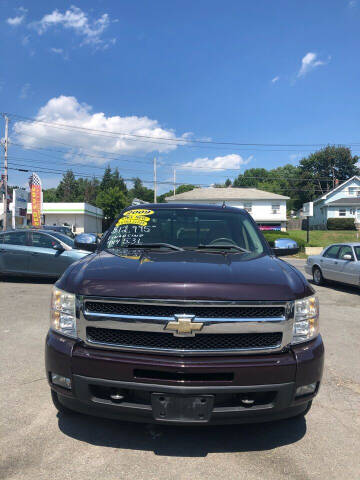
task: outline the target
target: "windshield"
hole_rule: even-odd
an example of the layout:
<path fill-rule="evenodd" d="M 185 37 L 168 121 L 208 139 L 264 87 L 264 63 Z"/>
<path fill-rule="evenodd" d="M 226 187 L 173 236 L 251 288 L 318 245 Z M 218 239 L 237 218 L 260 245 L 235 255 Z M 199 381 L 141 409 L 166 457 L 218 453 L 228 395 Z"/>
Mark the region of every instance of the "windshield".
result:
<path fill-rule="evenodd" d="M 74 240 L 70 238 L 66 235 L 55 231 L 52 231 L 48 233 L 50 234 L 50 235 L 60 240 L 67 245 L 73 248 L 74 248 Z"/>
<path fill-rule="evenodd" d="M 75 236 L 72 231 L 70 227 L 60 226 L 44 226 L 46 225 L 42 226 L 42 229 L 46 230 L 50 230 L 63 233 L 64 234 L 71 238 L 74 238 Z"/>
<path fill-rule="evenodd" d="M 256 227 L 245 215 L 233 211 L 196 209 L 141 209 L 127 210 L 118 220 L 107 238 L 105 248 L 111 249 L 144 244 L 155 244 L 164 243 L 187 249 L 196 248 L 200 245 L 215 246 L 237 246 L 249 252 L 260 254 L 265 250 Z"/>

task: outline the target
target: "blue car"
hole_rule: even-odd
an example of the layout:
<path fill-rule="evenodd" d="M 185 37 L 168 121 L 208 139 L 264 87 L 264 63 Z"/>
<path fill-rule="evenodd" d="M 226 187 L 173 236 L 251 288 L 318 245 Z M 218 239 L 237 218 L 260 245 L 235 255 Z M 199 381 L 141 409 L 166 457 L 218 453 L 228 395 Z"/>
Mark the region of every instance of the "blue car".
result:
<path fill-rule="evenodd" d="M 71 264 L 89 254 L 89 251 L 74 249 L 74 240 L 63 234 L 54 231 L 34 229 L 21 229 L 0 232 L 0 275 L 35 276 L 58 278 L 66 269 Z"/>

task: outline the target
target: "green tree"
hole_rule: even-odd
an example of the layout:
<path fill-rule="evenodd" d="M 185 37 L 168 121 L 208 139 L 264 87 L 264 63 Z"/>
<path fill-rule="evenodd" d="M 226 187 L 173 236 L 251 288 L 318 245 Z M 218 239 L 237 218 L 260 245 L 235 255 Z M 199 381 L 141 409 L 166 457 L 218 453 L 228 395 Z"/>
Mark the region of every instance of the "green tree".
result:
<path fill-rule="evenodd" d="M 269 175 L 269 171 L 263 168 L 254 168 L 246 170 L 243 174 L 239 174 L 237 178 L 233 180 L 232 186 L 237 188 L 242 187 L 251 187 L 256 188 L 258 184 L 266 180 Z"/>
<path fill-rule="evenodd" d="M 109 164 L 105 169 L 100 185 L 100 190 L 105 191 L 112 187 L 113 187 L 113 182 L 111 168 Z"/>
<path fill-rule="evenodd" d="M 120 174 L 118 168 L 116 168 L 112 174 L 112 178 L 113 186 L 118 186 L 122 192 L 126 195 L 127 195 L 128 191 L 127 186 L 124 180 Z"/>
<path fill-rule="evenodd" d="M 359 157 L 355 155 L 353 157 L 350 148 L 339 146 L 334 146 L 328 145 L 328 146 L 308 156 L 300 161 L 300 169 L 302 174 L 313 179 L 313 183 L 317 184 L 318 195 L 324 194 L 333 188 L 338 181 L 342 182 L 360 173 L 358 166 Z"/>
<path fill-rule="evenodd" d="M 96 206 L 103 210 L 104 218 L 104 228 L 108 228 L 114 220 L 124 207 L 128 205 L 128 201 L 125 195 L 118 186 L 114 186 L 116 187 L 111 187 L 107 190 L 100 190 L 97 196 L 96 201 Z"/>
<path fill-rule="evenodd" d="M 154 191 L 144 186 L 140 178 L 137 177 L 133 179 L 133 188 L 129 190 L 128 194 L 129 202 L 131 203 L 134 198 L 136 198 L 149 202 L 153 202 L 154 198 Z"/>
<path fill-rule="evenodd" d="M 188 184 L 184 184 L 179 186 L 175 189 L 175 194 L 186 193 L 184 192 L 190 191 L 196 188 L 194 185 Z M 157 201 L 160 203 L 164 203 L 165 202 L 165 198 L 168 197 L 173 196 L 173 190 L 171 190 L 157 197 Z"/>
<path fill-rule="evenodd" d="M 97 193 L 98 195 L 100 189 L 99 184 L 100 184 L 99 180 L 95 178 L 91 179 L 84 178 L 80 178 L 77 180 L 78 184 L 78 196 L 77 200 L 81 202 L 86 202 L 95 205 L 96 201 Z"/>
<path fill-rule="evenodd" d="M 48 188 L 50 189 L 43 190 L 43 202 L 52 202 L 50 203 L 56 202 L 58 201 L 57 194 L 57 188 Z"/>
<path fill-rule="evenodd" d="M 76 179 L 72 170 L 68 170 L 64 175 L 57 188 L 57 195 L 58 201 L 63 202 L 75 202 L 78 198 L 78 184 Z"/>
<path fill-rule="evenodd" d="M 128 192 L 126 184 L 123 178 L 120 176 L 118 168 L 117 168 L 113 171 L 112 171 L 110 166 L 108 165 L 105 170 L 100 185 L 100 190 L 106 191 L 110 188 L 118 186 L 122 192 L 123 192 L 126 196 Z"/>

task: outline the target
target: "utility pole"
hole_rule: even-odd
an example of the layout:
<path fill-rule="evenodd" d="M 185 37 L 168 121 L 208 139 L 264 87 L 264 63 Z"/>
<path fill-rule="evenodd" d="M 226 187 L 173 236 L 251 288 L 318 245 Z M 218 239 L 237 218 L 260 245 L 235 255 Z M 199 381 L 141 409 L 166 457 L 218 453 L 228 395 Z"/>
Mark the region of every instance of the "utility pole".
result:
<path fill-rule="evenodd" d="M 173 194 L 175 197 L 176 191 L 176 169 L 174 166 L 173 171 Z"/>
<path fill-rule="evenodd" d="M 156 161 L 156 157 L 154 157 L 154 203 L 157 203 L 157 178 Z"/>
<path fill-rule="evenodd" d="M 7 204 L 8 194 L 7 184 L 8 178 L 8 123 L 8 118 L 5 114 L 4 119 L 5 117 L 5 128 L 4 151 L 4 178 L 3 182 L 4 184 L 3 207 L 3 230 L 5 231 L 7 228 L 7 210 L 8 202 Z"/>

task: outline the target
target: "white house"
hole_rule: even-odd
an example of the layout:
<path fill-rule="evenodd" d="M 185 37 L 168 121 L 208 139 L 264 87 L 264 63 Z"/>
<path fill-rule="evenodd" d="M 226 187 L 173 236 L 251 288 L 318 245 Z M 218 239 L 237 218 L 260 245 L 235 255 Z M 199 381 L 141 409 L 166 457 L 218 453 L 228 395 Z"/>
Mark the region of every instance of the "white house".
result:
<path fill-rule="evenodd" d="M 286 230 L 286 224 L 287 220 L 286 215 L 286 203 L 289 197 L 260 190 L 253 188 L 221 188 L 209 187 L 207 188 L 199 188 L 173 196 L 165 198 L 166 202 L 197 204 L 217 204 L 221 205 L 224 201 L 227 205 L 245 209 L 250 213 L 262 230 Z"/>
<path fill-rule="evenodd" d="M 326 228 L 327 220 L 329 218 L 352 218 L 358 222 L 360 222 L 360 176 L 354 176 L 317 199 L 313 203 L 313 217 L 310 217 L 310 226 L 315 229 L 322 229 Z"/>
<path fill-rule="evenodd" d="M 88 203 L 57 203 L 59 202 L 49 203 L 46 202 L 42 204 L 42 223 L 46 225 L 56 225 L 60 226 L 67 225 L 72 227 L 74 233 L 91 232 L 98 233 L 102 233 L 102 227 L 103 213 L 102 209 L 96 207 Z M 31 224 L 31 218 L 32 208 L 31 203 L 28 203 L 27 208 L 27 217 L 28 224 Z M 3 207 L 1 202 L 0 207 L 0 214 L 2 215 L 3 211 Z M 18 216 L 17 216 L 17 226 L 21 220 Z M 12 203 L 10 203 L 9 208 L 12 212 Z"/>

